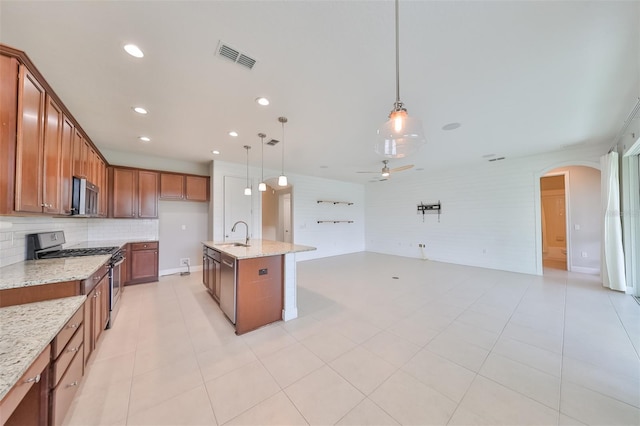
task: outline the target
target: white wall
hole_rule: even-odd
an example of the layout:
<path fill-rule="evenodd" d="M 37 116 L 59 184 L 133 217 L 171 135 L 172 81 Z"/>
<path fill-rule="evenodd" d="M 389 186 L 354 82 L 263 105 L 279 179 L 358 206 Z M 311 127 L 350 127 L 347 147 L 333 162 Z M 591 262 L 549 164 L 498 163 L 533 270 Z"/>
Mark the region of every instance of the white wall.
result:
<path fill-rule="evenodd" d="M 561 151 L 535 156 L 492 162 L 483 162 L 435 172 L 412 170 L 394 175 L 389 181 L 372 183 L 366 185 L 366 249 L 370 251 L 419 258 L 423 255 L 417 244 L 426 243 L 425 256 L 432 260 L 533 274 L 542 274 L 541 249 L 539 177 L 552 169 L 570 164 L 598 166 L 598 159 L 608 148 L 590 147 L 581 150 Z M 415 208 L 420 202 L 433 203 L 442 201 L 442 212 L 439 223 L 436 215 L 418 215 Z"/>
<path fill-rule="evenodd" d="M 363 251 L 364 245 L 365 214 L 364 185 L 301 175 L 287 174 L 292 189 L 294 243 L 316 247 L 317 251 L 299 253 L 296 260 L 305 260 Z M 212 177 L 213 207 L 212 215 L 213 237 L 215 241 L 223 241 L 223 223 L 224 209 L 223 202 L 224 176 L 246 177 L 246 165 L 217 161 L 212 164 Z M 261 238 L 261 196 L 252 194 L 252 225 L 250 231 L 251 238 Z M 338 206 L 318 204 L 317 200 L 349 201 L 355 203 L 350 206 Z M 325 219 L 354 220 L 352 224 L 318 224 L 317 221 Z M 265 180 L 279 176 L 279 171 L 265 169 Z M 250 168 L 250 176 L 259 176 L 260 168 Z M 253 179 L 253 193 L 257 194 L 257 181 Z"/>
<path fill-rule="evenodd" d="M 169 201 L 161 201 L 159 212 L 159 238 L 161 242 L 159 262 L 160 266 L 160 275 L 165 275 L 185 271 L 187 267 L 181 266 L 179 262 L 181 258 L 189 258 L 192 272 L 201 269 L 202 261 L 202 247 L 201 242 L 206 240 L 207 228 L 208 204 L 197 202 Z"/>

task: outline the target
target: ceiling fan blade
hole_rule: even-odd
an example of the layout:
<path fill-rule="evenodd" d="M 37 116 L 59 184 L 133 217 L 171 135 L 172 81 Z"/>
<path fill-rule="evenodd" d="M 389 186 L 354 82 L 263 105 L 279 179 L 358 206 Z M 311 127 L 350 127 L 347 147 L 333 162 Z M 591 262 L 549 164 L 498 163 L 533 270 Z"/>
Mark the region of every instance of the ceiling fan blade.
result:
<path fill-rule="evenodd" d="M 394 173 L 410 169 L 414 167 L 414 165 L 404 165 L 406 166 L 401 166 L 390 170 L 391 173 Z"/>

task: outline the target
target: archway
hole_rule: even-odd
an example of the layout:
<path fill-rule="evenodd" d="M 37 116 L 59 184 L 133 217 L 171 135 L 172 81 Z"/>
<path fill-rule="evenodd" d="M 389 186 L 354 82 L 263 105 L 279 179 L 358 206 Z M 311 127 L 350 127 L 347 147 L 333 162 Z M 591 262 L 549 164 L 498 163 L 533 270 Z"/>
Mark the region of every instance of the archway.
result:
<path fill-rule="evenodd" d="M 535 177 L 536 251 L 536 271 L 541 276 L 547 268 L 557 268 L 575 272 L 599 274 L 600 270 L 601 225 L 600 210 L 600 167 L 598 163 L 586 162 L 568 162 L 551 166 L 539 172 Z M 560 225 L 556 224 L 555 230 L 549 227 L 549 215 L 558 212 L 563 214 Z M 562 181 L 562 188 L 545 186 L 543 178 L 556 175 L 556 183 Z M 545 199 L 557 205 L 550 207 L 545 205 Z M 561 261 L 563 256 L 566 263 L 564 267 Z"/>
<path fill-rule="evenodd" d="M 280 187 L 277 182 L 278 177 L 264 180 L 267 186 L 267 190 L 262 193 L 261 206 L 262 216 L 261 220 L 262 224 L 261 230 L 263 239 L 287 242 L 293 243 L 293 186 L 290 182 L 286 187 Z"/>

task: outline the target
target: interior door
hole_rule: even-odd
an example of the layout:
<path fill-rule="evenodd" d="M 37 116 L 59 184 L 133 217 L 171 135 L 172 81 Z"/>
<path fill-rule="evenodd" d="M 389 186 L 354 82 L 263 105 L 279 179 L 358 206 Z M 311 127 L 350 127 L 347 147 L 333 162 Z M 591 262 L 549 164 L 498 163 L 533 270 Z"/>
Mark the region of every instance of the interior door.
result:
<path fill-rule="evenodd" d="M 246 178 L 242 177 L 224 176 L 224 241 L 244 240 L 246 231 L 244 225 L 239 225 L 233 233 L 231 229 L 237 221 L 245 221 L 249 227 L 247 235 L 251 236 L 253 227 L 252 214 L 252 196 L 244 195 L 244 190 L 246 186 Z"/>

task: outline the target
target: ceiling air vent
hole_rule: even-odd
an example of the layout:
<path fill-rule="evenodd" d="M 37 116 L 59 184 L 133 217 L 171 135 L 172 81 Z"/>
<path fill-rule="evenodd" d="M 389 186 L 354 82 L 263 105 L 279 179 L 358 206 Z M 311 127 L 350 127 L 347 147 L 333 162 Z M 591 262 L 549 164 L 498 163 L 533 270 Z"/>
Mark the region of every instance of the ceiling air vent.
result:
<path fill-rule="evenodd" d="M 218 55 L 219 55 L 232 61 L 249 69 L 253 68 L 256 62 L 256 60 L 244 54 L 224 43 L 220 41 L 217 51 Z"/>
<path fill-rule="evenodd" d="M 267 145 L 274 146 L 278 143 L 279 143 L 279 141 L 274 139 L 272 139 L 266 143 Z"/>

